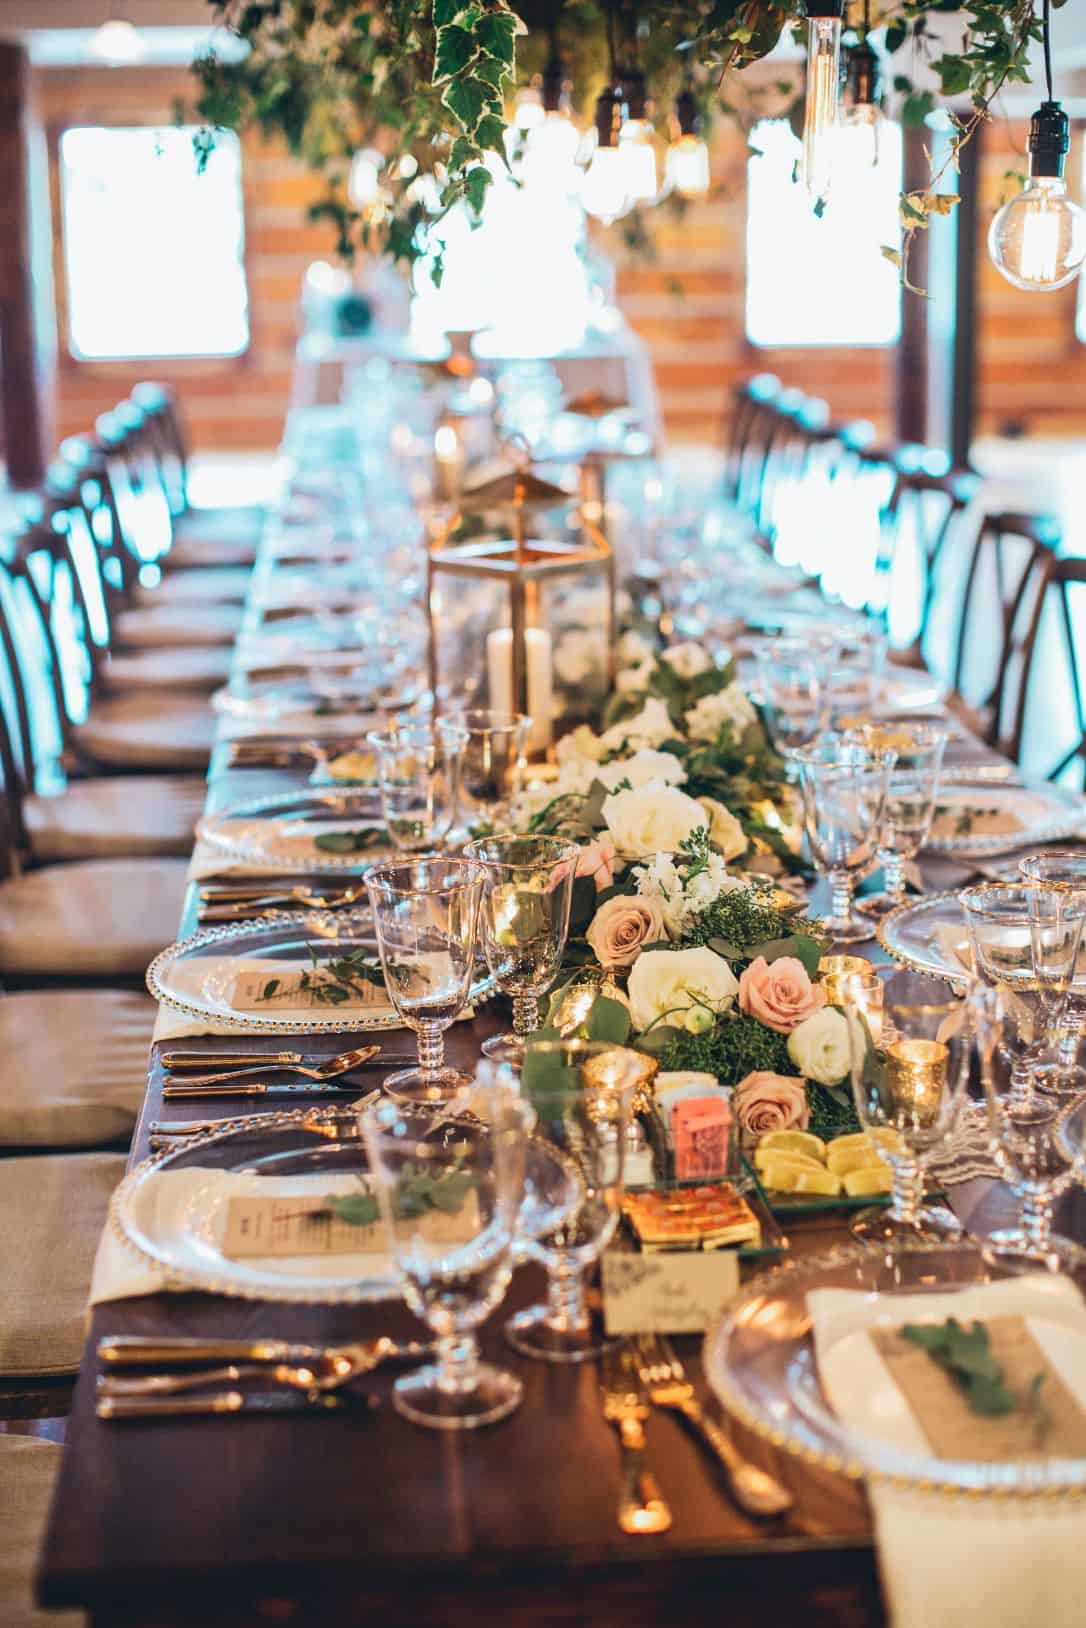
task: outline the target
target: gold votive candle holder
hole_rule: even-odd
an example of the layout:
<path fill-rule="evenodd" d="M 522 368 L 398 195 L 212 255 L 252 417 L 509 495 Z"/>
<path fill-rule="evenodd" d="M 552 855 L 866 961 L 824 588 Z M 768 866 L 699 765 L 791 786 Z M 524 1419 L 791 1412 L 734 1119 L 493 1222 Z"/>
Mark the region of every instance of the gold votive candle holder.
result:
<path fill-rule="evenodd" d="M 946 1087 L 950 1049 L 942 1042 L 926 1039 L 898 1039 L 885 1052 L 888 1092 L 896 1110 L 906 1112 L 917 1126 L 931 1126 L 937 1118 Z"/>

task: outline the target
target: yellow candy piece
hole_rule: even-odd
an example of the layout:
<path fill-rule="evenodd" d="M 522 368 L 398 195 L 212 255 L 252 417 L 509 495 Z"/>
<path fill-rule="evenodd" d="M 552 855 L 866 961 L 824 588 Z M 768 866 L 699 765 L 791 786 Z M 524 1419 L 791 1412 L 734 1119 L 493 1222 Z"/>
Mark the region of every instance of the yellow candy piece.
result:
<path fill-rule="evenodd" d="M 772 1191 L 785 1192 L 808 1193 L 830 1197 L 837 1197 L 841 1191 L 841 1180 L 832 1172 L 814 1163 L 802 1165 L 793 1160 L 774 1159 L 761 1170 L 763 1185 Z"/>
<path fill-rule="evenodd" d="M 761 1144 L 755 1151 L 754 1160 L 756 1169 L 760 1171 L 771 1163 L 815 1170 L 821 1170 L 825 1168 L 822 1161 L 812 1158 L 802 1153 L 789 1152 L 776 1148 L 764 1148 Z"/>
<path fill-rule="evenodd" d="M 844 1176 L 851 1172 L 883 1165 L 877 1143 L 846 1148 L 829 1148 L 827 1159 L 827 1166 L 838 1175 Z"/>
<path fill-rule="evenodd" d="M 888 1127 L 878 1127 L 869 1131 L 840 1136 L 831 1140 L 828 1146 L 827 1154 L 834 1149 L 842 1149 L 875 1144 L 898 1146 L 901 1142 L 898 1131 Z"/>
<path fill-rule="evenodd" d="M 817 1136 L 811 1133 L 793 1130 L 780 1130 L 766 1133 L 761 1139 L 758 1145 L 758 1153 L 770 1151 L 803 1155 L 824 1164 L 826 1156 L 826 1144 Z"/>
<path fill-rule="evenodd" d="M 891 1192 L 892 1186 L 892 1173 L 889 1166 L 880 1161 L 880 1163 L 846 1173 L 843 1178 L 844 1189 L 849 1197 L 862 1197 Z"/>

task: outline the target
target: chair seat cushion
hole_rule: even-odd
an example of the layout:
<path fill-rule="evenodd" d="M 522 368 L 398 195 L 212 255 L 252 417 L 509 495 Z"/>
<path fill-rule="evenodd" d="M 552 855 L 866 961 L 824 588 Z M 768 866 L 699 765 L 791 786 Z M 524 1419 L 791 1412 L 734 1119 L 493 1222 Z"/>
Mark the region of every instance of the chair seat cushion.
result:
<path fill-rule="evenodd" d="M 232 656 L 229 647 L 163 648 L 111 655 L 102 670 L 99 681 L 105 693 L 155 689 L 183 690 L 200 693 L 209 693 L 227 682 L 231 674 Z"/>
<path fill-rule="evenodd" d="M 106 697 L 96 702 L 88 719 L 72 731 L 77 749 L 92 761 L 108 766 L 170 770 L 207 770 L 216 730 L 216 716 L 201 698 L 149 691 L 126 696 Z"/>
<path fill-rule="evenodd" d="M 131 1137 L 145 1088 L 156 1003 L 144 994 L 122 990 L 92 989 L 12 993 L 0 999 L 0 1146 L 50 1148 L 100 1146 Z"/>
<path fill-rule="evenodd" d="M 196 536 L 184 538 L 174 543 L 169 552 L 158 561 L 164 571 L 186 570 L 190 568 L 211 569 L 235 569 L 241 567 L 252 567 L 257 557 L 258 547 L 256 540 Z"/>
<path fill-rule="evenodd" d="M 207 792 L 206 781 L 200 777 L 163 776 L 115 777 L 73 782 L 56 796 L 36 796 L 25 799 L 24 815 L 34 857 L 39 861 L 105 857 L 170 855 L 187 856 L 193 847 L 195 825 L 203 810 Z"/>
<path fill-rule="evenodd" d="M 115 977 L 140 978 L 157 952 L 175 940 L 187 883 L 187 863 L 180 859 L 90 860 L 46 867 L 0 883 L 0 974 L 19 976 Z"/>
<path fill-rule="evenodd" d="M 0 1621 L 8 1628 L 86 1628 L 87 1618 L 80 1610 L 60 1613 L 38 1611 L 34 1604 L 34 1573 L 45 1532 L 64 1449 L 58 1442 L 22 1434 L 1 1434 L 0 1439 Z"/>
<path fill-rule="evenodd" d="M 157 603 L 152 606 L 139 606 L 119 613 L 114 624 L 114 642 L 118 648 L 141 649 L 160 647 L 212 647 L 231 646 L 237 637 L 242 617 L 242 607 L 232 605 L 188 606 Z"/>
<path fill-rule="evenodd" d="M 266 510 L 260 504 L 241 504 L 227 506 L 191 507 L 174 520 L 177 541 L 212 539 L 244 540 L 255 544 L 259 540 L 266 518 Z"/>
<path fill-rule="evenodd" d="M 193 568 L 181 570 L 171 570 L 156 587 L 137 588 L 135 602 L 138 607 L 154 607 L 162 605 L 217 606 L 223 604 L 244 604 L 250 587 L 251 573 L 248 569 Z"/>
<path fill-rule="evenodd" d="M 0 1246 L 6 1266 L 0 1285 L 0 1376 L 69 1374 L 78 1368 L 85 1339 L 84 1316 L 100 1232 L 106 1220 L 111 1194 L 126 1172 L 124 1155 L 92 1153 L 9 1158 L 0 1166 Z"/>

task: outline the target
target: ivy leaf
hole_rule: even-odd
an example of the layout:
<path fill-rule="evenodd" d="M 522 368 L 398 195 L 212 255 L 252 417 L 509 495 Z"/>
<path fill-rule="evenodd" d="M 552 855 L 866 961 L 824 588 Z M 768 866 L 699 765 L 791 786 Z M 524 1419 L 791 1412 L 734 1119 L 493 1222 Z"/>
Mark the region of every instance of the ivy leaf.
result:
<path fill-rule="evenodd" d="M 972 81 L 972 73 L 970 65 L 962 56 L 947 53 L 933 64 L 940 76 L 942 94 L 949 97 L 957 95 L 969 89 Z"/>
<path fill-rule="evenodd" d="M 905 42 L 908 35 L 908 25 L 900 19 L 891 22 L 887 28 L 884 41 L 886 51 L 890 54 L 896 53 Z"/>
<path fill-rule="evenodd" d="M 508 65 L 512 69 L 515 52 L 514 42 L 518 29 L 518 20 L 513 13 L 506 11 L 488 13 L 478 20 L 474 32 L 476 41 L 484 53 Z"/>
<path fill-rule="evenodd" d="M 433 83 L 437 84 L 460 73 L 478 54 L 478 45 L 472 34 L 458 25 L 451 24 L 438 30 L 433 76 Z"/>
<path fill-rule="evenodd" d="M 433 0 L 432 13 L 435 29 L 439 31 L 451 24 L 460 10 L 458 0 Z"/>
<path fill-rule="evenodd" d="M 505 159 L 505 127 L 502 118 L 492 113 L 487 113 L 480 119 L 474 134 L 475 142 L 479 148 L 498 152 Z"/>
<path fill-rule="evenodd" d="M 476 63 L 473 69 L 474 76 L 492 86 L 495 91 L 500 92 L 505 79 L 513 77 L 513 71 L 510 66 L 494 58 L 483 58 Z"/>
<path fill-rule="evenodd" d="M 907 96 L 902 107 L 902 120 L 907 127 L 918 127 L 924 124 L 928 116 L 934 110 L 935 102 L 933 93 L 929 91 L 918 92 L 914 91 Z"/>
<path fill-rule="evenodd" d="M 471 76 L 453 80 L 447 87 L 441 101 L 454 115 L 468 135 L 473 135 L 482 115 L 488 108 L 492 93 L 490 87 Z"/>
<path fill-rule="evenodd" d="M 454 141 L 449 156 L 449 170 L 455 171 L 465 168 L 480 158 L 479 148 L 465 137 L 461 136 Z"/>
<path fill-rule="evenodd" d="M 465 184 L 466 197 L 472 209 L 477 213 L 481 212 L 484 203 L 487 190 L 492 182 L 493 178 L 488 169 L 483 166 L 477 166 L 467 173 Z"/>

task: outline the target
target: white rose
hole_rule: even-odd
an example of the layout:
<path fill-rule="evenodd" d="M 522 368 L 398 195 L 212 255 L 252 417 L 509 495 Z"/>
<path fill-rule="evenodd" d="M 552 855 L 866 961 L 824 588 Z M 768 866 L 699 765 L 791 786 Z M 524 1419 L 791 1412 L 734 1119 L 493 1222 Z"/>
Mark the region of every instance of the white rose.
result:
<path fill-rule="evenodd" d="M 643 748 L 656 749 L 666 740 L 676 738 L 676 731 L 663 701 L 656 697 L 649 697 L 645 701 L 641 711 L 632 717 L 616 724 L 606 731 L 601 738 L 604 752 L 616 752 L 625 749 L 636 751 Z"/>
<path fill-rule="evenodd" d="M 647 660 L 618 671 L 615 680 L 615 689 L 620 694 L 630 694 L 646 689 L 655 665 L 655 660 L 651 658 Z"/>
<path fill-rule="evenodd" d="M 723 726 L 730 725 L 738 737 L 756 718 L 755 710 L 747 695 L 738 684 L 732 683 L 723 690 L 700 698 L 694 707 L 684 714 L 688 734 L 693 739 L 711 743 L 716 741 Z"/>
<path fill-rule="evenodd" d="M 708 825 L 708 816 L 696 801 L 674 787 L 655 787 L 614 792 L 605 799 L 602 808 L 602 816 L 620 854 L 628 858 L 645 858 L 661 852 L 674 852 L 693 830 Z"/>
<path fill-rule="evenodd" d="M 850 1045 L 848 1025 L 843 1013 L 831 1007 L 823 1007 L 799 1024 L 788 1037 L 787 1046 L 789 1057 L 803 1076 L 823 1085 L 838 1084 L 850 1072 Z"/>
<path fill-rule="evenodd" d="M 560 635 L 554 650 L 553 662 L 556 675 L 560 683 L 568 687 L 578 686 L 591 678 L 597 678 L 602 675 L 604 663 L 604 645 L 598 633 L 579 629 L 572 629 Z"/>
<path fill-rule="evenodd" d="M 582 724 L 561 738 L 556 744 L 555 755 L 559 765 L 576 760 L 586 760 L 599 763 L 603 751 L 601 740 L 587 724 Z"/>
<path fill-rule="evenodd" d="M 713 666 L 713 660 L 704 648 L 693 642 L 685 642 L 668 647 L 662 653 L 660 659 L 668 664 L 680 679 L 689 680 L 702 674 Z"/>
<path fill-rule="evenodd" d="M 632 789 L 641 789 L 650 784 L 673 785 L 681 784 L 686 778 L 686 770 L 676 757 L 670 754 L 642 748 L 631 757 L 618 759 L 596 771 L 596 776 L 610 791 L 614 791 L 623 781 L 628 781 Z"/>
<path fill-rule="evenodd" d="M 622 667 L 650 664 L 655 660 L 655 651 L 653 643 L 644 635 L 634 630 L 629 630 L 620 637 L 616 649 L 617 658 Z"/>
<path fill-rule="evenodd" d="M 748 840 L 739 820 L 718 801 L 707 797 L 696 799 L 709 816 L 709 839 L 726 861 L 736 858 L 747 850 Z"/>
<path fill-rule="evenodd" d="M 634 1028 L 642 1032 L 658 1020 L 671 1026 L 687 1028 L 694 1032 L 701 1031 L 709 1015 L 723 1012 L 732 1005 L 738 990 L 738 984 L 727 963 L 705 946 L 677 951 L 645 951 L 635 963 L 628 979 L 628 991 Z"/>

